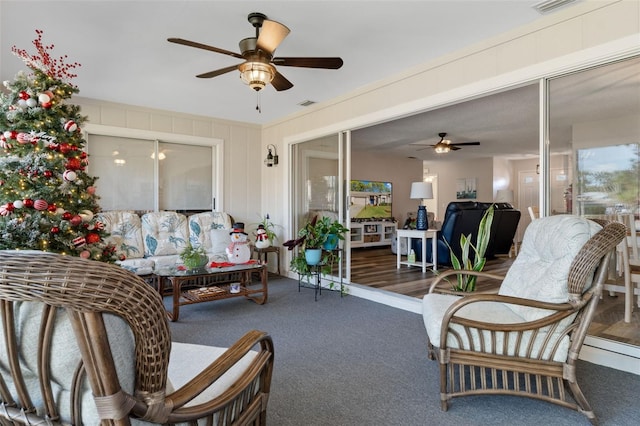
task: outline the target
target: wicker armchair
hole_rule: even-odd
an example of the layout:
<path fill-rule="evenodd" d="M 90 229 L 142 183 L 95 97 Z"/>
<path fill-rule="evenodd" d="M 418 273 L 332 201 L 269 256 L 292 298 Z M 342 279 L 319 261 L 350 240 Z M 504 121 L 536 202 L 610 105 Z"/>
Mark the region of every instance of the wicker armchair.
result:
<path fill-rule="evenodd" d="M 171 342 L 165 309 L 158 293 L 140 278 L 118 266 L 69 256 L 33 251 L 0 251 L 0 310 L 2 326 L 0 333 L 0 424 L 85 424 L 122 425 L 150 423 L 171 424 L 177 423 L 226 425 L 265 424 L 273 362 L 273 342 L 266 333 L 254 330 L 247 333 L 229 349 Z"/>
<path fill-rule="evenodd" d="M 525 234 L 520 252 L 501 283 L 498 291 L 462 295 L 451 292 L 449 280 L 455 281 L 458 271 L 450 270 L 439 276 L 423 299 L 423 317 L 429 338 L 429 359 L 437 358 L 440 365 L 440 384 L 441 408 L 446 411 L 451 398 L 468 395 L 505 394 L 533 397 L 578 410 L 595 423 L 596 417 L 576 381 L 576 361 L 601 293 L 610 255 L 625 235 L 625 227 L 619 223 L 589 220 L 576 216 L 562 215 L 538 219 L 530 224 Z M 482 272 L 463 271 L 468 274 L 495 280 L 503 277 Z"/>

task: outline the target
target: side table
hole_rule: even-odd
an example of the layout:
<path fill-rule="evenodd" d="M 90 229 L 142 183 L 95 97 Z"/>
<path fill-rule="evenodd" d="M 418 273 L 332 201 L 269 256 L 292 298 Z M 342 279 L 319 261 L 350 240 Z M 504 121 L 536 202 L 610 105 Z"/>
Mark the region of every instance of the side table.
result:
<path fill-rule="evenodd" d="M 277 265 L 277 271 L 278 275 L 281 275 L 280 268 L 280 246 L 271 246 L 264 248 L 258 248 L 253 245 L 253 252 L 257 254 L 257 259 L 261 261 L 261 256 L 262 254 L 264 263 L 268 263 L 267 260 L 268 253 L 276 253 Z"/>
<path fill-rule="evenodd" d="M 412 263 L 407 261 L 401 261 L 402 256 L 400 250 L 397 250 L 397 269 L 400 269 L 402 263 L 409 266 L 422 266 L 422 273 L 426 272 L 426 266 L 432 266 L 433 271 L 437 271 L 437 229 L 426 230 L 398 229 L 397 231 L 398 247 L 400 247 L 400 238 L 407 238 L 407 254 L 411 249 L 411 238 L 420 238 L 422 241 L 422 245 L 421 262 Z M 426 258 L 426 247 L 427 239 L 431 239 L 432 247 L 432 263 L 427 263 Z"/>

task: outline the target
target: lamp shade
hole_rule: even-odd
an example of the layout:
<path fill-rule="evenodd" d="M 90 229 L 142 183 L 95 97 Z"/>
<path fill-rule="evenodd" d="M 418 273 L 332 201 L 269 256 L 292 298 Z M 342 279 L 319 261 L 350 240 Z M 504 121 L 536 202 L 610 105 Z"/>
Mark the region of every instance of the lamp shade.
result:
<path fill-rule="evenodd" d="M 514 195 L 512 190 L 506 189 L 502 189 L 497 191 L 495 202 L 513 203 Z"/>
<path fill-rule="evenodd" d="M 433 199 L 433 190 L 431 182 L 413 182 L 411 185 L 410 199 Z"/>

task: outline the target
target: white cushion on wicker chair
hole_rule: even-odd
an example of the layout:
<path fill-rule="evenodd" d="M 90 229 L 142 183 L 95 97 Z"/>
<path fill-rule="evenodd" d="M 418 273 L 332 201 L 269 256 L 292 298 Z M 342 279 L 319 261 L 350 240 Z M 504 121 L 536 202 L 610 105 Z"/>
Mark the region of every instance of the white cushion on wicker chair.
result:
<path fill-rule="evenodd" d="M 523 241 L 522 248 L 500 287 L 499 294 L 502 295 L 555 303 L 563 303 L 568 301 L 568 276 L 573 259 L 588 240 L 601 229 L 600 225 L 580 217 L 558 215 L 534 221 L 527 228 Z M 462 308 L 455 314 L 460 317 L 497 324 L 510 324 L 533 321 L 551 315 L 554 311 L 497 302 L 476 302 Z M 515 333 L 497 335 L 494 349 L 488 333 L 484 334 L 484 339 L 480 339 L 479 330 L 473 329 L 470 340 L 462 326 L 453 323 L 452 328 L 459 336 L 459 341 L 451 332 L 447 336 L 447 347 L 479 350 L 482 340 L 485 345 L 485 351 L 506 355 L 526 356 L 525 350 L 527 345 L 520 345 L 522 353 L 514 354 L 515 346 L 508 343 L 505 354 L 503 349 L 505 336 L 509 338 L 509 342 L 514 342 L 517 337 Z M 430 292 L 423 299 L 423 318 L 431 344 L 440 348 L 441 329 L 444 315 L 448 308 L 461 297 Z M 574 320 L 571 316 L 562 320 L 545 348 L 542 359 L 549 359 L 554 344 L 562 337 L 562 341 L 558 343 L 558 349 L 553 356 L 554 361 L 565 361 L 569 346 L 569 339 L 561 332 Z M 533 339 L 531 358 L 538 357 L 547 337 L 546 329 L 541 329 Z M 522 339 L 527 343 L 532 337 L 532 332 L 524 332 Z"/>
<path fill-rule="evenodd" d="M 179 388 L 205 369 L 211 363 L 222 355 L 228 349 L 217 347 L 184 343 L 172 342 L 172 345 L 168 370 L 168 377 L 170 382 L 167 385 L 168 392 Z M 224 392 L 234 382 L 243 376 L 245 371 L 258 352 L 250 351 L 218 380 L 192 401 L 186 405 L 191 406 L 208 401 Z"/>
<path fill-rule="evenodd" d="M 571 215 L 548 216 L 544 221 L 534 220 L 527 228 L 519 254 L 507 273 L 498 294 L 554 303 L 563 303 L 568 301 L 568 291 L 567 280 L 572 261 L 588 239 L 597 233 L 602 227 L 596 223 L 580 217 Z M 549 312 L 541 309 L 510 305 L 514 312 L 529 321 L 531 321 L 547 316 Z"/>
<path fill-rule="evenodd" d="M 442 320 L 448 308 L 462 297 L 452 295 L 432 293 L 423 297 L 423 318 L 428 337 L 432 345 L 436 347 L 440 347 Z M 478 321 L 482 321 L 499 324 L 515 324 L 527 321 L 515 313 L 508 304 L 496 302 L 477 302 L 463 307 L 457 312 L 457 316 Z M 461 346 L 453 334 L 449 333 L 447 337 L 447 346 L 451 348 L 468 349 L 474 348 L 478 350 L 481 346 L 480 332 L 476 329 L 472 330 L 470 342 L 463 327 L 453 323 L 452 328 L 457 332 L 462 342 Z M 496 339 L 494 348 L 489 333 L 483 332 L 483 341 L 486 346 L 485 351 L 489 353 L 493 352 L 500 355 L 512 355 L 525 356 L 526 343 L 521 346 L 521 353 L 515 354 L 514 345 L 506 345 L 508 350 L 504 351 L 504 342 L 505 334 L 500 334 Z M 532 347 L 531 357 L 537 359 L 548 334 L 540 331 L 535 337 Z M 569 345 L 569 340 L 565 336 L 553 358 L 554 361 L 565 361 Z M 552 346 L 547 344 L 545 351 L 540 358 L 549 359 Z M 524 332 L 522 338 L 523 342 L 528 342 L 532 336 L 532 332 Z M 513 342 L 517 337 L 516 333 L 511 333 L 508 341 Z M 555 341 L 561 336 L 558 332 L 551 340 Z"/>

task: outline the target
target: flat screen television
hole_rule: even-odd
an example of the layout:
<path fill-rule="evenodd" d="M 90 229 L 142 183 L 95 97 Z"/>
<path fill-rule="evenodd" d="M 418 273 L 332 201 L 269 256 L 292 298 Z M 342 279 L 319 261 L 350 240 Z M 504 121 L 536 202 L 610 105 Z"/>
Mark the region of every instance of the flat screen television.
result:
<path fill-rule="evenodd" d="M 350 216 L 352 220 L 388 220 L 392 219 L 392 182 L 361 180 L 351 180 L 350 185 Z"/>

